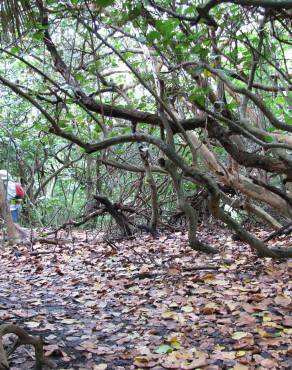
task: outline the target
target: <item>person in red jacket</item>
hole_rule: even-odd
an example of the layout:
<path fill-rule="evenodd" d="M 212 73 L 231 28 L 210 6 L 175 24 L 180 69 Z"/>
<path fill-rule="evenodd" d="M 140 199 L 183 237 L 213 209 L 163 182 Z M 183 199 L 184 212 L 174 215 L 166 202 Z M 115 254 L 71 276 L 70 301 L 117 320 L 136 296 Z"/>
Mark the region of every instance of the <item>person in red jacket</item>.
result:
<path fill-rule="evenodd" d="M 9 205 L 10 210 L 13 222 L 17 223 L 19 220 L 19 213 L 20 207 L 19 200 L 23 199 L 25 197 L 25 193 L 23 188 L 22 188 L 21 184 L 13 181 L 9 173 L 5 170 L 0 170 L 0 176 L 2 179 L 4 183 L 6 190 L 6 198 Z"/>

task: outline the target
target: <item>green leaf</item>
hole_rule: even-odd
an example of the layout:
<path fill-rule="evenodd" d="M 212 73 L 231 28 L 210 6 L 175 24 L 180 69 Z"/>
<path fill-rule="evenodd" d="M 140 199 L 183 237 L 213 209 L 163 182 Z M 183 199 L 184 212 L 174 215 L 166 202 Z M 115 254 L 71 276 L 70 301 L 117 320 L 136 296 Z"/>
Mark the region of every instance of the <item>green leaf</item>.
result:
<path fill-rule="evenodd" d="M 105 7 L 112 5 L 115 1 L 116 0 L 96 0 L 94 1 L 98 6 Z"/>
<path fill-rule="evenodd" d="M 171 34 L 178 25 L 179 23 L 180 22 L 176 19 L 169 19 L 164 21 L 160 20 L 155 21 L 155 25 L 158 30 L 159 31 L 166 36 L 171 36 Z"/>
<path fill-rule="evenodd" d="M 75 79 L 81 82 L 84 82 L 86 79 L 82 73 L 81 72 L 77 72 L 75 75 Z"/>
<path fill-rule="evenodd" d="M 14 48 L 13 46 L 10 50 L 10 52 L 14 54 L 19 52 L 20 50 L 20 48 L 16 46 Z"/>
<path fill-rule="evenodd" d="M 44 35 L 43 36 L 44 31 L 42 30 L 40 30 L 36 32 L 32 35 L 32 38 L 35 40 L 42 40 Z"/>
<path fill-rule="evenodd" d="M 287 114 L 284 115 L 286 124 L 292 125 L 292 116 L 291 116 Z"/>
<path fill-rule="evenodd" d="M 76 118 L 75 117 L 75 115 L 73 113 L 69 112 L 67 112 L 66 115 L 66 119 L 69 120 Z"/>
<path fill-rule="evenodd" d="M 196 91 L 192 93 L 190 97 L 192 101 L 196 102 L 201 105 L 204 106 L 205 104 L 205 94 L 201 91 Z"/>
<path fill-rule="evenodd" d="M 72 133 L 73 131 L 73 127 L 71 126 L 67 126 L 62 130 L 67 133 Z"/>
<path fill-rule="evenodd" d="M 191 53 L 197 55 L 199 55 L 202 59 L 206 58 L 209 52 L 209 50 L 207 48 L 203 47 L 199 44 L 197 45 L 193 48 L 191 49 Z"/>
<path fill-rule="evenodd" d="M 146 36 L 147 41 L 151 43 L 156 39 L 158 39 L 162 36 L 161 35 L 158 31 L 153 31 L 149 32 Z"/>
<path fill-rule="evenodd" d="M 156 353 L 163 354 L 169 353 L 173 352 L 173 348 L 170 345 L 164 344 L 160 345 L 155 351 Z"/>
<path fill-rule="evenodd" d="M 186 15 L 190 15 L 190 14 L 194 15 L 194 12 L 195 14 L 197 10 L 195 5 L 193 5 L 188 7 L 182 12 Z"/>
<path fill-rule="evenodd" d="M 227 106 L 229 110 L 233 110 L 237 108 L 238 104 L 235 102 L 231 102 L 227 104 Z"/>
<path fill-rule="evenodd" d="M 274 127 L 270 127 L 266 129 L 268 130 L 266 131 L 271 132 L 273 132 L 277 129 Z"/>
<path fill-rule="evenodd" d="M 58 122 L 58 126 L 61 128 L 65 128 L 67 125 L 68 121 L 64 119 L 60 119 Z"/>
<path fill-rule="evenodd" d="M 272 137 L 268 135 L 264 137 L 265 142 L 270 143 L 274 142 L 273 141 L 273 137 Z"/>
<path fill-rule="evenodd" d="M 214 150 L 216 154 L 220 155 L 224 155 L 225 153 L 225 149 L 223 147 L 219 147 L 218 146 L 214 147 Z"/>

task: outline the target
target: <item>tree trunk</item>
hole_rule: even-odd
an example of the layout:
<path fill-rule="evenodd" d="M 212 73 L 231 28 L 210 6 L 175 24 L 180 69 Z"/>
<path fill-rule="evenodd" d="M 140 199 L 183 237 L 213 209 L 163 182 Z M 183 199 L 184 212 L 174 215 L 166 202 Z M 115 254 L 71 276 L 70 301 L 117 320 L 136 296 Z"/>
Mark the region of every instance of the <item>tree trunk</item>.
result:
<path fill-rule="evenodd" d="M 191 206 L 188 200 L 186 200 L 181 180 L 181 177 L 173 163 L 169 161 L 165 161 L 164 167 L 168 171 L 171 176 L 177 196 L 178 200 L 178 205 L 180 209 L 184 212 L 188 221 L 188 234 L 189 244 L 191 248 L 197 251 L 200 251 L 205 253 L 214 254 L 218 253 L 218 251 L 212 247 L 203 243 L 199 241 L 196 234 L 197 234 L 198 212 Z"/>
<path fill-rule="evenodd" d="M 85 190 L 86 202 L 85 213 L 89 213 L 92 209 L 93 196 L 95 192 L 94 190 L 93 171 L 94 160 L 92 156 L 88 155 L 86 155 L 85 162 L 86 169 L 85 170 Z"/>
<path fill-rule="evenodd" d="M 155 180 L 152 173 L 149 162 L 149 154 L 148 149 L 143 147 L 143 148 L 139 147 L 139 151 L 141 159 L 143 162 L 146 174 L 146 178 L 148 183 L 149 183 L 151 194 L 151 208 L 152 212 L 151 213 L 150 228 L 152 233 L 155 234 L 157 233 L 157 226 L 159 213 L 158 202 L 158 194 L 156 185 Z"/>
<path fill-rule="evenodd" d="M 113 217 L 117 224 L 120 228 L 124 236 L 131 236 L 132 234 L 132 230 L 130 225 L 127 219 L 122 212 L 121 212 L 116 208 L 114 204 L 112 204 L 108 198 L 101 196 L 97 195 L 93 197 L 102 204 L 104 205 L 106 211 L 109 212 L 112 217 Z"/>
<path fill-rule="evenodd" d="M 198 154 L 211 171 L 217 176 L 219 182 L 221 182 L 231 187 L 235 190 L 239 191 L 248 197 L 266 203 L 286 217 L 292 217 L 292 209 L 289 203 L 285 201 L 282 197 L 267 189 L 262 186 L 255 184 L 252 179 L 246 177 L 235 171 L 229 171 L 226 167 L 223 172 L 222 166 L 218 163 L 216 156 L 198 139 L 195 133 L 189 132 L 188 135 L 194 146 L 198 147 Z"/>
<path fill-rule="evenodd" d="M 18 238 L 18 233 L 12 219 L 11 214 L 6 198 L 6 190 L 2 179 L 0 177 L 0 211 L 5 223 L 5 225 L 7 232 L 7 236 L 10 242 L 16 241 Z"/>

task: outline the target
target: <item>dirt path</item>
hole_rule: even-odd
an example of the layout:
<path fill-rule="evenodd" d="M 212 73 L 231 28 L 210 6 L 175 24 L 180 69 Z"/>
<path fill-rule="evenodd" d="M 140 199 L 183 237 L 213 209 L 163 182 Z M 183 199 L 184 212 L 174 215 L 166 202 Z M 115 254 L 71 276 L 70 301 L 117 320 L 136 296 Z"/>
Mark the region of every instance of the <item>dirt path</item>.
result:
<path fill-rule="evenodd" d="M 27 329 L 33 334 L 41 335 L 44 339 L 46 354 L 57 363 L 58 369 L 75 369 L 114 370 L 148 368 L 157 369 L 193 369 L 200 368 L 212 370 L 229 369 L 292 369 L 288 348 L 291 343 L 292 319 L 289 315 L 289 296 L 289 277 L 288 273 L 289 261 L 256 260 L 248 247 L 232 240 L 220 230 L 202 231 L 202 236 L 222 251 L 213 257 L 198 254 L 188 248 L 185 234 L 178 233 L 163 235 L 157 239 L 143 235 L 135 239 L 109 245 L 96 240 L 85 241 L 85 236 L 78 232 L 74 244 L 61 247 L 38 245 L 34 249 L 40 252 L 56 250 L 54 253 L 32 256 L 26 246 L 15 251 L 1 250 L 0 302 L 0 323 L 15 323 Z M 34 367 L 30 347 L 16 351 L 12 359 L 12 369 L 30 369 Z M 210 266 L 219 270 L 191 270 L 199 266 Z M 287 239 L 281 243 L 288 243 Z"/>

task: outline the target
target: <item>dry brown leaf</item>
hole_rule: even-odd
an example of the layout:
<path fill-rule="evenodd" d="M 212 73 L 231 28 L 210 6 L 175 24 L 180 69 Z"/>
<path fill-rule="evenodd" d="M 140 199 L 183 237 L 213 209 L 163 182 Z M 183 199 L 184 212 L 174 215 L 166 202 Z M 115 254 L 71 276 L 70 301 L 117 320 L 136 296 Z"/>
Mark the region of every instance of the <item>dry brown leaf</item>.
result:
<path fill-rule="evenodd" d="M 290 303 L 292 302 L 290 298 L 286 296 L 282 295 L 278 295 L 275 299 L 275 303 L 283 307 L 287 307 L 292 304 Z"/>
<path fill-rule="evenodd" d="M 108 365 L 104 363 L 101 364 L 95 365 L 94 365 L 92 370 L 106 370 L 108 367 Z"/>
<path fill-rule="evenodd" d="M 146 356 L 136 356 L 134 360 L 134 365 L 138 367 L 145 368 L 151 368 L 155 366 L 156 364 L 156 363 L 153 359 Z"/>
<path fill-rule="evenodd" d="M 234 332 L 232 336 L 233 339 L 238 340 L 243 338 L 247 336 L 248 336 L 249 333 L 240 331 L 238 332 Z"/>
<path fill-rule="evenodd" d="M 235 366 L 231 369 L 234 370 L 249 370 L 250 368 L 251 367 L 241 364 L 235 364 Z"/>
<path fill-rule="evenodd" d="M 284 316 L 283 325 L 288 327 L 292 327 L 292 316 Z"/>
<path fill-rule="evenodd" d="M 201 357 L 200 357 L 188 363 L 186 362 L 181 363 L 181 365 L 180 369 L 185 370 L 189 370 L 199 368 L 207 365 L 207 358 Z"/>
<path fill-rule="evenodd" d="M 208 315 L 209 315 L 220 312 L 220 308 L 216 303 L 212 303 L 212 302 L 207 304 L 203 307 L 202 312 L 203 314 Z"/>
<path fill-rule="evenodd" d="M 234 349 L 250 348 L 250 347 L 254 345 L 255 341 L 254 342 L 254 338 L 252 334 L 248 333 L 248 335 L 236 341 L 237 342 L 233 345 Z"/>

